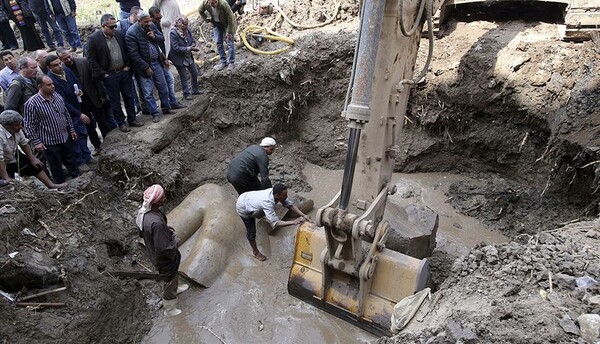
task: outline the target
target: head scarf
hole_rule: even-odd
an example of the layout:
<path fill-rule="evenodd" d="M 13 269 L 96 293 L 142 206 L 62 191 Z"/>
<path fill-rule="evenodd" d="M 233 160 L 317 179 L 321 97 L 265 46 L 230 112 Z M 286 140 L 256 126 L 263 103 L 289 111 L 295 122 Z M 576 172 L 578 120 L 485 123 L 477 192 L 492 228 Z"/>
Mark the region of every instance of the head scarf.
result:
<path fill-rule="evenodd" d="M 164 188 L 156 183 L 145 190 L 143 196 L 143 202 L 142 206 L 138 211 L 136 219 L 136 224 L 141 232 L 143 228 L 143 223 L 144 215 L 150 211 L 152 207 L 152 205 L 156 203 L 164 197 L 165 193 Z"/>
<path fill-rule="evenodd" d="M 185 27 L 184 27 L 183 23 L 187 21 L 187 17 L 185 15 L 181 14 L 176 17 L 174 24 L 174 26 L 177 32 L 182 38 L 186 39 L 187 28 Z"/>

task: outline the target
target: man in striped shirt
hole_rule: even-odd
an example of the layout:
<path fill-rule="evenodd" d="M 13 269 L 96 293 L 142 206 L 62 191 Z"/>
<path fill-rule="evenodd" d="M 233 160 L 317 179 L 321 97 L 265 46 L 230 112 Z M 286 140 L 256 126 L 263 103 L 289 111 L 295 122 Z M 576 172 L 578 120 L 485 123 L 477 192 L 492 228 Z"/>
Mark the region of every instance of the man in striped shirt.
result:
<path fill-rule="evenodd" d="M 80 172 L 77 166 L 74 147 L 77 136 L 70 116 L 63 100 L 54 89 L 54 83 L 48 76 L 44 75 L 37 78 L 39 92 L 33 96 L 25 103 L 24 118 L 25 127 L 28 135 L 35 145 L 36 150 L 45 153 L 52 176 L 55 183 L 63 183 L 65 179 L 62 169 L 63 163 L 73 179 L 79 176 Z"/>

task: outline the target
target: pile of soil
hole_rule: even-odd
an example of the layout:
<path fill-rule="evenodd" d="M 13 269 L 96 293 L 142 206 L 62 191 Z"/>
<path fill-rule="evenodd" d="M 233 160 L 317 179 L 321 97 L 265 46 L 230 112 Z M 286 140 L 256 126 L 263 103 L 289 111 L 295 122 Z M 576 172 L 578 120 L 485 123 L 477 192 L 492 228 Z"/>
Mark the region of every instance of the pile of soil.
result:
<path fill-rule="evenodd" d="M 556 343 L 579 342 L 579 329 L 575 321 L 581 314 L 599 314 L 600 304 L 590 302 L 590 297 L 600 292 L 598 284 L 584 287 L 584 280 L 590 277 L 597 281 L 600 277 L 600 267 L 598 251 L 600 244 L 600 224 L 597 220 L 592 222 L 582 222 L 535 235 L 520 235 L 512 242 L 500 245 L 481 245 L 453 264 L 451 276 L 444 282 L 430 300 L 426 301 L 413 320 L 403 332 L 392 339 L 380 339 L 378 343 L 527 343 Z"/>
<path fill-rule="evenodd" d="M 582 292 L 573 289 L 572 280 L 587 274 L 597 279 L 598 228 L 595 222 L 577 223 L 562 229 L 560 223 L 593 218 L 597 213 L 596 177 L 598 104 L 600 96 L 596 45 L 590 42 L 578 44 L 557 41 L 552 23 L 513 21 L 492 23 L 484 21 L 451 22 L 445 36 L 436 40 L 434 56 L 425 85 L 413 92 L 400 145 L 403 149 L 395 170 L 405 172 L 451 172 L 468 174 L 481 182 L 460 183 L 450 187 L 449 200 L 457 209 L 516 239 L 507 245 L 481 246 L 455 262 L 453 270 L 445 269 L 455 257 L 434 255 L 433 269 L 448 275 L 437 279 L 438 292 L 396 342 L 459 342 L 560 342 L 578 338 L 564 330 L 565 314 L 574 320 L 581 312 L 598 312 L 597 308 L 580 301 Z M 0 245 L 0 275 L 13 274 L 30 257 L 46 254 L 48 283 L 24 284 L 19 288 L 0 282 L 1 291 L 27 294 L 67 284 L 69 290 L 37 299 L 48 302 L 64 302 L 67 306 L 48 309 L 15 308 L 4 300 L 0 304 L 0 321 L 5 325 L 0 340 L 21 343 L 50 341 L 112 343 L 139 342 L 149 328 L 160 304 L 159 287 L 155 282 L 116 278 L 109 272 L 151 266 L 138 242 L 134 219 L 143 188 L 158 181 L 166 187 L 172 208 L 198 185 L 209 182 L 226 185 L 225 172 L 228 161 L 243 148 L 269 134 L 282 144 L 270 160 L 272 181 L 287 183 L 295 192 L 308 190 L 300 169 L 307 162 L 331 169 L 342 169 L 346 150 L 347 122 L 340 116 L 349 80 L 355 42 L 357 2 L 343 0 L 339 17 L 343 22 L 338 26 L 299 32 L 279 23 L 276 30 L 294 37 L 296 44 L 287 53 L 274 56 L 256 56 L 243 49 L 238 50 L 238 65 L 233 72 L 214 72 L 211 62 L 205 62 L 201 85 L 210 92 L 192 101 L 187 110 L 126 134 L 115 132 L 107 137 L 97 172 L 84 175 L 63 192 L 48 192 L 27 185 L 1 189 L 2 205 L 11 204 L 17 212 L 3 215 L 0 233 L 6 245 Z M 312 23 L 326 20 L 330 1 L 295 1 L 292 20 Z M 427 42 L 423 39 L 417 70 L 423 65 Z M 552 293 L 546 283 L 548 272 L 555 276 Z M 260 18 L 256 13 L 243 16 L 242 23 Z M 539 289 L 547 291 L 546 300 L 540 298 Z M 22 233 L 27 228 L 38 237 Z M 275 16 L 261 19 L 270 24 Z"/>

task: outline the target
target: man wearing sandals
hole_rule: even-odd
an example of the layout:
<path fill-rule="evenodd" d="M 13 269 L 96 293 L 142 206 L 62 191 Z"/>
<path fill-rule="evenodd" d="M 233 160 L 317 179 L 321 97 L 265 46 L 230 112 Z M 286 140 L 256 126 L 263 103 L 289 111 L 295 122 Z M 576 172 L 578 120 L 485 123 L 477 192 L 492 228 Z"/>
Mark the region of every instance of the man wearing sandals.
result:
<path fill-rule="evenodd" d="M 267 222 L 274 228 L 290 225 L 300 224 L 304 221 L 312 222 L 309 216 L 303 213 L 291 200 L 287 198 L 287 187 L 280 182 L 271 188 L 263 190 L 246 192 L 240 195 L 236 204 L 236 211 L 246 226 L 247 234 L 247 238 L 252 248 L 254 257 L 261 261 L 268 259 L 258 249 L 255 239 L 256 237 L 256 218 L 266 217 Z M 283 221 L 278 218 L 275 212 L 275 205 L 279 202 L 299 216 L 299 218 L 287 221 Z"/>

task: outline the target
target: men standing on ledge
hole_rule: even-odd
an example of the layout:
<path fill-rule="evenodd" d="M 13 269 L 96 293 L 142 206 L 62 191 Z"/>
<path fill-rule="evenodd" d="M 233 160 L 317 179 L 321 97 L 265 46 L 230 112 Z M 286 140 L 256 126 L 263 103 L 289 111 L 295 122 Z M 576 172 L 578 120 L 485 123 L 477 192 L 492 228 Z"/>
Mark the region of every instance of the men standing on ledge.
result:
<path fill-rule="evenodd" d="M 269 156 L 273 153 L 276 147 L 276 141 L 270 137 L 265 137 L 259 145 L 252 145 L 239 154 L 229 163 L 227 173 L 227 179 L 233 186 L 240 196 L 244 192 L 266 189 L 271 187 L 271 182 L 269 178 Z M 260 174 L 260 182 L 258 177 Z"/>
<path fill-rule="evenodd" d="M 134 108 L 133 89 L 133 82 L 129 71 L 130 67 L 130 60 L 125 45 L 125 40 L 121 33 L 116 32 L 117 24 L 115 18 L 110 14 L 104 14 L 101 18 L 102 29 L 95 32 L 88 38 L 87 56 L 93 77 L 97 80 L 102 80 L 111 104 L 113 115 L 121 131 L 126 132 L 130 131 L 129 126 L 138 127 L 144 125 L 136 120 L 136 113 Z M 121 106 L 121 95 L 128 115 L 126 119 Z"/>
<path fill-rule="evenodd" d="M 151 28 L 151 18 L 148 13 L 141 11 L 138 15 L 139 21 L 129 28 L 126 35 L 126 41 L 127 49 L 131 57 L 133 67 L 138 81 L 141 85 L 145 102 L 152 117 L 152 121 L 156 123 L 160 120 L 160 115 L 156 101 L 153 94 L 153 90 L 155 86 L 158 92 L 163 114 L 173 113 L 173 109 L 177 109 L 185 107 L 178 103 L 176 99 L 170 99 L 169 90 L 165 76 L 166 59 L 159 46 L 159 42 L 164 41 L 164 37 Z"/>

